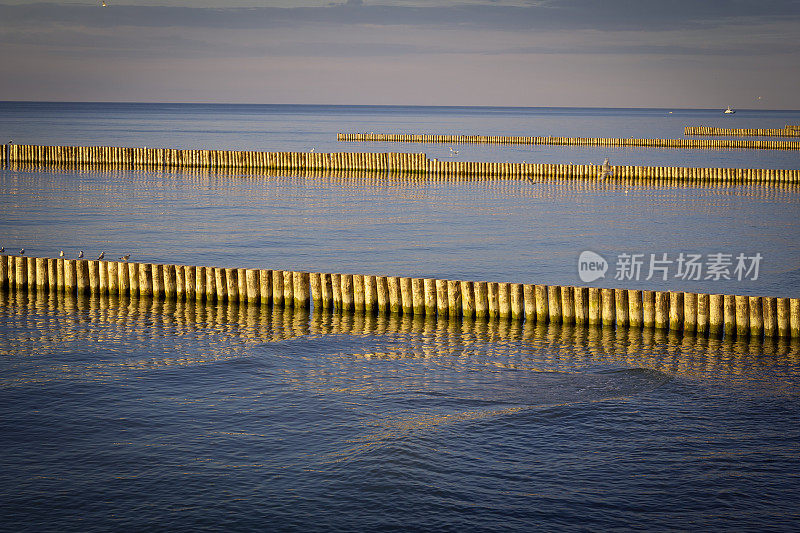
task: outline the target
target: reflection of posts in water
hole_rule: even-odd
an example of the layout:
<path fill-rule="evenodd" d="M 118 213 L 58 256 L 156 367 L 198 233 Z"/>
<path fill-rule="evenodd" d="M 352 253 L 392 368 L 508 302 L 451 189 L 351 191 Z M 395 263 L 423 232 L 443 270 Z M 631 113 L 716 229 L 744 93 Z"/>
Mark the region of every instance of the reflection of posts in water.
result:
<path fill-rule="evenodd" d="M 245 305 L 232 301 L 210 306 L 198 301 L 122 297 L 118 295 L 61 294 L 49 292 L 8 291 L 0 294 L 3 314 L 11 319 L 15 316 L 41 324 L 40 313 L 67 312 L 79 324 L 105 323 L 117 325 L 146 340 L 154 336 L 141 327 L 152 328 L 157 335 L 228 333 L 231 337 L 266 342 L 285 340 L 309 334 L 374 335 L 401 333 L 421 336 L 420 342 L 407 345 L 396 353 L 395 357 L 434 357 L 442 353 L 449 353 L 448 346 L 457 346 L 468 350 L 477 342 L 483 352 L 485 343 L 498 343 L 527 353 L 531 349 L 546 348 L 538 356 L 552 357 L 563 363 L 585 364 L 583 361 L 595 359 L 601 362 L 623 362 L 637 366 L 645 365 L 677 372 L 745 372 L 754 364 L 764 360 L 763 355 L 787 358 L 795 363 L 800 357 L 800 340 L 785 338 L 711 338 L 669 330 L 631 328 L 582 327 L 566 324 L 523 322 L 500 318 L 454 320 L 425 315 L 385 315 L 369 313 L 344 314 L 327 310 L 288 309 Z M 82 327 L 81 331 L 89 331 L 93 342 L 101 342 L 108 329 Z"/>

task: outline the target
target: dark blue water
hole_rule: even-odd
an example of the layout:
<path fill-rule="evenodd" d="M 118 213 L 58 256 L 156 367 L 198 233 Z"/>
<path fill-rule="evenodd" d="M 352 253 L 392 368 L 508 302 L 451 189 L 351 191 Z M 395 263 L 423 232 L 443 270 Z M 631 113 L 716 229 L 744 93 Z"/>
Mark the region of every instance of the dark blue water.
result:
<path fill-rule="evenodd" d="M 491 322 L 464 323 L 377 317 L 297 314 L 248 308 L 24 296 L 0 298 L 3 335 L 0 339 L 0 496 L 5 531 L 169 530 L 417 530 L 646 529 L 788 531 L 797 527 L 799 484 L 798 344 L 726 342 L 637 331 L 588 330 Z"/>
<path fill-rule="evenodd" d="M 17 294 L 0 298 L 0 531 L 206 530 L 598 530 L 602 529 L 788 531 L 797 529 L 800 494 L 800 346 L 796 342 L 711 339 L 652 331 L 604 330 L 513 323 L 285 312 L 263 308 Z M 619 252 L 764 254 L 759 280 L 597 281 L 594 285 L 686 288 L 691 290 L 798 296 L 800 261 L 798 189 L 756 186 L 678 188 L 656 185 L 568 182 L 436 182 L 389 176 L 296 176 L 13 167 L 0 170 L 0 245 L 26 247 L 31 255 L 129 253 L 137 260 L 582 285 L 575 272 L 578 253 L 589 248 L 612 260 Z M 371 131 L 679 137 L 684 123 L 719 125 L 718 111 L 493 109 L 49 104 L 0 104 L 0 133 L 21 143 L 130 145 L 281 150 L 369 150 L 335 142 L 336 131 Z M 623 150 L 613 157 L 646 162 L 686 160 L 705 167 L 722 158 L 739 166 L 799 168 L 792 152 Z M 736 127 L 776 127 L 800 122 L 797 112 L 738 112 Z M 541 148 L 541 161 L 595 160 L 606 152 Z M 461 147 L 473 159 L 528 158 L 514 148 Z M 375 150 L 443 151 L 448 147 L 376 145 Z"/>

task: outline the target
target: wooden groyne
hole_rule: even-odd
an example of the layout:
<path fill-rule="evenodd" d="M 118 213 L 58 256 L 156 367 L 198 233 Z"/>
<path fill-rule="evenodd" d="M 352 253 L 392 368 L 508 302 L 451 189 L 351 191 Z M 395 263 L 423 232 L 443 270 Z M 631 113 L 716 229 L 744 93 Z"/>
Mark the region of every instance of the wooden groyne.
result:
<path fill-rule="evenodd" d="M 456 319 L 469 318 L 491 318 L 584 326 L 651 328 L 703 335 L 720 335 L 755 338 L 800 337 L 800 299 L 609 288 L 562 286 L 367 275 L 142 263 L 114 261 L 41 258 L 0 255 L 0 287 L 13 291 L 45 291 L 51 293 L 130 296 L 194 302 L 231 302 L 299 309 L 332 309 L 346 313 L 392 314 Z"/>
<path fill-rule="evenodd" d="M 800 129 L 796 129 L 788 124 L 785 128 L 764 129 L 748 128 L 721 128 L 706 126 L 684 126 L 684 135 L 690 136 L 743 136 L 754 137 L 761 136 L 784 137 L 800 137 Z"/>
<path fill-rule="evenodd" d="M 687 139 L 610 138 L 557 137 L 458 135 L 414 134 L 358 133 L 338 133 L 337 140 L 345 142 L 390 142 L 413 143 L 484 144 L 543 145 L 623 147 L 647 147 L 693 149 L 715 149 L 724 148 L 747 149 L 771 149 L 794 150 L 800 149 L 800 141 L 727 140 Z"/>
<path fill-rule="evenodd" d="M 145 148 L 40 146 L 34 145 L 3 145 L 10 165 L 28 164 L 83 167 L 90 165 L 122 168 L 240 170 L 249 172 L 271 170 L 306 171 L 356 171 L 437 176 L 466 176 L 485 178 L 524 179 L 537 178 L 560 179 L 595 179 L 602 175 L 602 165 L 481 162 L 430 159 L 423 153 L 401 153 L 343 152 L 329 153 L 307 152 L 268 152 Z M 800 183 L 800 170 L 788 169 L 755 169 L 614 165 L 609 168 L 614 179 L 655 179 L 679 182 L 702 181 L 735 182 Z"/>

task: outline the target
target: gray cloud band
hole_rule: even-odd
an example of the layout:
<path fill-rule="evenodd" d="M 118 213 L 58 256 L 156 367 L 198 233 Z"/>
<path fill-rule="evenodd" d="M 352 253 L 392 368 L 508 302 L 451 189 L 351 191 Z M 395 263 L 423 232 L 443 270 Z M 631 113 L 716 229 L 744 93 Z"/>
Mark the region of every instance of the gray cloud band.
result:
<path fill-rule="evenodd" d="M 719 0 L 703 2 L 684 0 L 669 3 L 649 1 L 634 2 L 615 0 L 601 2 L 590 0 L 559 0 L 530 6 L 487 5 L 421 6 L 403 6 L 379 4 L 360 5 L 353 3 L 313 7 L 283 8 L 199 8 L 187 7 L 118 5 L 103 10 L 95 6 L 49 3 L 18 5 L 0 5 L 0 25 L 7 26 L 51 24 L 106 27 L 117 26 L 252 29 L 321 24 L 366 24 L 383 26 L 404 25 L 422 26 L 469 27 L 492 30 L 521 31 L 537 29 L 550 30 L 657 31 L 721 27 L 734 24 L 754 24 L 778 21 L 800 20 L 800 2 L 795 0 L 744 0 L 737 2 Z"/>

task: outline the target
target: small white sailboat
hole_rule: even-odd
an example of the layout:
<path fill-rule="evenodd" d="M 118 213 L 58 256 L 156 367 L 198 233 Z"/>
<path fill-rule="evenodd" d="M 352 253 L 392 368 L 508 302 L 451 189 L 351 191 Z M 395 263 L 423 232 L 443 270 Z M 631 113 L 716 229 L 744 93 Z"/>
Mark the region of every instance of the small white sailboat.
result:
<path fill-rule="evenodd" d="M 732 109 L 733 108 L 729 105 L 724 112 L 724 114 L 735 114 L 736 111 Z"/>

